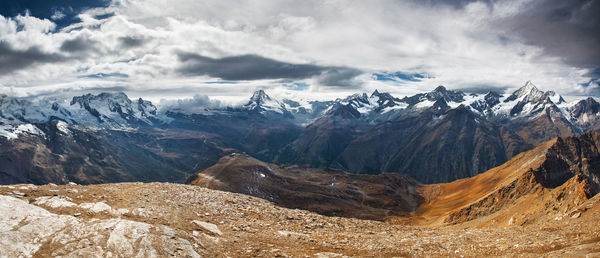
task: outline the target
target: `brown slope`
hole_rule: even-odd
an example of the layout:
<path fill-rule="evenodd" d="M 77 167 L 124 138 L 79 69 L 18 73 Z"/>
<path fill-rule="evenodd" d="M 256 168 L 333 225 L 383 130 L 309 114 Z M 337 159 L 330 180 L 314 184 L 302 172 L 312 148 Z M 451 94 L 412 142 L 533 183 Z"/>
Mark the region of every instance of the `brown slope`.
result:
<path fill-rule="evenodd" d="M 202 171 L 188 180 L 190 184 L 214 189 L 246 194 L 266 199 L 284 207 L 304 209 L 327 215 L 381 220 L 388 216 L 407 216 L 414 211 L 422 200 L 417 193 L 420 184 L 407 176 L 394 173 L 388 173 L 376 175 L 363 175 L 349 174 L 338 170 L 328 169 L 314 169 L 300 168 L 295 166 L 285 167 L 262 162 L 244 154 L 234 154 L 223 157 L 216 165 Z"/>
<path fill-rule="evenodd" d="M 483 226 L 499 226 L 513 224 L 529 224 L 561 218 L 572 213 L 572 209 L 599 192 L 600 160 L 600 134 L 590 132 L 578 137 L 558 138 L 544 143 L 533 150 L 518 155 L 507 163 L 474 177 L 444 184 L 426 185 L 421 189 L 426 201 L 418 208 L 418 216 L 412 218 L 412 222 L 425 225 L 436 225 L 464 223 Z"/>

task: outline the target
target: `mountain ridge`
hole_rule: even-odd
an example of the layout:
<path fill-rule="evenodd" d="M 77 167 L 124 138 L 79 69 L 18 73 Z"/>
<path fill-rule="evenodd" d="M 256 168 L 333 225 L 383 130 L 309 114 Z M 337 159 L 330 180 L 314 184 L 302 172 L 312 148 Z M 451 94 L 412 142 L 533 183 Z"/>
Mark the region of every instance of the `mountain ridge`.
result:
<path fill-rule="evenodd" d="M 84 94 L 67 100 L 53 99 L 41 99 L 37 101 L 1 96 L 0 104 L 0 140 L 9 142 L 21 137 L 27 141 L 47 142 L 46 138 L 68 137 L 69 128 L 75 126 L 75 131 L 88 131 L 113 148 L 130 148 L 110 139 L 110 130 L 144 134 L 149 142 L 160 142 L 161 135 L 170 134 L 177 138 L 181 129 L 193 139 L 207 135 L 215 135 L 220 139 L 213 149 L 223 149 L 227 152 L 246 152 L 262 160 L 290 165 L 299 165 L 317 168 L 337 168 L 357 173 L 376 174 L 384 172 L 396 172 L 410 175 L 426 183 L 444 182 L 475 175 L 506 161 L 518 153 L 557 136 L 578 135 L 588 130 L 599 130 L 600 121 L 599 104 L 592 98 L 572 104 L 565 103 L 557 93 L 540 91 L 529 81 L 512 95 L 489 92 L 485 94 L 467 94 L 440 86 L 433 91 L 401 99 L 377 90 L 370 94 L 357 94 L 331 101 L 278 100 L 259 90 L 243 106 L 196 108 L 197 112 L 190 113 L 177 108 L 159 107 L 144 99 L 131 100 L 123 93 Z M 197 160 L 204 168 L 219 160 L 212 154 L 210 160 Z M 428 162 L 415 162 L 414 155 L 430 157 Z M 110 156 L 110 148 L 105 148 L 103 155 Z M 47 164 L 58 164 L 54 156 Z M 195 173 L 187 164 L 186 173 Z M 23 170 L 34 171 L 37 164 Z M 25 155 L 23 159 L 31 159 L 36 155 Z M 15 144 L 7 144 L 7 148 L 15 148 Z M 171 156 L 179 152 L 171 148 Z M 24 160 L 19 164 L 35 164 Z M 85 141 L 75 143 L 85 147 Z M 57 128 L 58 120 L 61 130 L 47 128 Z M 8 160 L 7 167 L 13 167 Z"/>

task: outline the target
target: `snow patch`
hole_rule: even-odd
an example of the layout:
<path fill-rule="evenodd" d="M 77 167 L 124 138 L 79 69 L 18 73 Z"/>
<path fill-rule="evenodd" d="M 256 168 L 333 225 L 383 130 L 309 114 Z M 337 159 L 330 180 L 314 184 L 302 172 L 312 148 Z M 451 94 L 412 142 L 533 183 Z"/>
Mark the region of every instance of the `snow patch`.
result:
<path fill-rule="evenodd" d="M 0 137 L 4 137 L 8 139 L 15 139 L 19 137 L 19 135 L 25 134 L 34 135 L 45 136 L 45 133 L 38 128 L 31 124 L 20 124 L 16 125 L 0 125 Z"/>
<path fill-rule="evenodd" d="M 71 134 L 71 132 L 68 128 L 68 124 L 63 121 L 58 121 L 56 125 L 57 129 L 64 134 L 69 135 Z"/>

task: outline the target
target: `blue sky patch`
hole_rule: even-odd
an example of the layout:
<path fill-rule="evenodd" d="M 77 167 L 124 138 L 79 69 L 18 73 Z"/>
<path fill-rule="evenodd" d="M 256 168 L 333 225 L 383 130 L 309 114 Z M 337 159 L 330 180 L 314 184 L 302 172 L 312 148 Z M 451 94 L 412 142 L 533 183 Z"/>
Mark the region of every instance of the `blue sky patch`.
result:
<path fill-rule="evenodd" d="M 37 0 L 0 0 L 0 15 L 7 17 L 14 17 L 20 14 L 23 15 L 27 12 L 32 16 L 39 18 L 45 18 L 53 21 L 57 26 L 57 30 L 82 21 L 76 16 L 80 13 L 88 9 L 99 7 L 106 7 L 110 4 L 110 0 Z"/>
<path fill-rule="evenodd" d="M 204 82 L 204 84 L 238 84 L 238 82 L 236 81 L 206 81 L 208 82 Z"/>
<path fill-rule="evenodd" d="M 400 81 L 398 80 L 406 81 L 417 82 L 421 81 L 426 78 L 431 78 L 425 74 L 417 73 L 390 72 L 383 72 L 381 73 L 373 73 L 373 79 L 380 81 Z"/>
<path fill-rule="evenodd" d="M 286 83 L 282 84 L 282 86 L 290 90 L 299 91 L 303 91 L 309 88 L 310 86 L 310 84 L 302 82 L 296 82 L 294 83 Z"/>

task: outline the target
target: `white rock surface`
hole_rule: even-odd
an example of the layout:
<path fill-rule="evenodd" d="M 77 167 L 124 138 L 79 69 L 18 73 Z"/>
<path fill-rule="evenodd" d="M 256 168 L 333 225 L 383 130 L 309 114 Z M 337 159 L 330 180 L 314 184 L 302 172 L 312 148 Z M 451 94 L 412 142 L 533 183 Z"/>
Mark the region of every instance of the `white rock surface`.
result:
<path fill-rule="evenodd" d="M 64 208 L 77 206 L 78 205 L 70 201 L 70 198 L 66 197 L 62 197 L 54 196 L 50 197 L 48 196 L 44 196 L 35 199 L 34 204 L 48 207 L 53 208 Z"/>
<path fill-rule="evenodd" d="M 215 235 L 222 235 L 222 233 L 216 225 L 208 222 L 198 221 L 200 220 L 194 220 L 193 223 L 198 226 L 203 230 Z"/>
<path fill-rule="evenodd" d="M 110 212 L 112 211 L 112 207 L 103 202 L 97 202 L 95 203 L 83 203 L 79 205 L 80 208 L 88 210 L 88 211 L 93 213 Z"/>
<path fill-rule="evenodd" d="M 141 222 L 121 219 L 80 219 L 66 215 L 58 215 L 14 197 L 0 195 L 0 239 L 0 257 L 30 257 L 34 255 L 48 256 L 81 257 L 146 257 L 169 256 L 201 257 L 188 240 L 178 237 L 185 233 L 163 225 L 153 225 Z M 59 197 L 39 198 L 36 202 L 49 206 L 54 205 L 64 205 L 71 202 Z M 104 211 L 107 205 L 100 203 L 89 205 L 91 210 Z"/>

